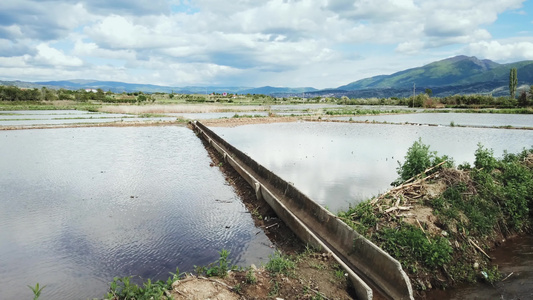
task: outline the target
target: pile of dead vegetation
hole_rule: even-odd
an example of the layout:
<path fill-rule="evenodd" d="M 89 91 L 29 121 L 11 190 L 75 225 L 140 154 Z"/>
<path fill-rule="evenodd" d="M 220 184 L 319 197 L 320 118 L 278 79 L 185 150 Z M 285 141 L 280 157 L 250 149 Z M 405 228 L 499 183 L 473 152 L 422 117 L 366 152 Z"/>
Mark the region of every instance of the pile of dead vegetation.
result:
<path fill-rule="evenodd" d="M 435 287 L 443 288 L 463 282 L 487 281 L 491 283 L 501 279 L 503 275 L 491 261 L 488 251 L 512 236 L 531 230 L 533 206 L 533 148 L 517 154 L 504 153 L 502 158 L 495 158 L 492 151 L 480 145 L 476 151 L 474 167 L 466 163 L 456 168 L 447 156 L 439 157 L 419 140 L 408 150 L 404 164 L 398 167 L 400 178 L 395 182 L 397 186 L 376 198 L 367 201 L 338 214 L 341 219 L 400 261 L 414 288 L 420 296 L 424 291 Z"/>

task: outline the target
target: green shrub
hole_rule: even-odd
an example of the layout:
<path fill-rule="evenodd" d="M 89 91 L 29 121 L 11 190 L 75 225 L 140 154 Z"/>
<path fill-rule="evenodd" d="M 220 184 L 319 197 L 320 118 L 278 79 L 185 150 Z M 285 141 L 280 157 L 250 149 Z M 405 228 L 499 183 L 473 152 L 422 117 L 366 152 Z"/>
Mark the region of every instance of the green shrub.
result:
<path fill-rule="evenodd" d="M 497 160 L 494 158 L 492 149 L 488 149 L 484 148 L 481 144 L 478 144 L 478 148 L 475 152 L 475 160 L 474 165 L 477 169 L 481 169 L 482 168 L 489 172 L 493 170 L 493 169 L 497 167 Z"/>
<path fill-rule="evenodd" d="M 429 145 L 424 145 L 419 137 L 419 140 L 414 142 L 412 146 L 409 148 L 405 157 L 405 161 L 402 165 L 399 161 L 397 171 L 400 178 L 392 184 L 397 185 L 407 180 L 444 161 L 447 161 L 445 167 L 453 167 L 453 161 L 446 155 L 439 157 L 436 152 L 430 150 Z"/>

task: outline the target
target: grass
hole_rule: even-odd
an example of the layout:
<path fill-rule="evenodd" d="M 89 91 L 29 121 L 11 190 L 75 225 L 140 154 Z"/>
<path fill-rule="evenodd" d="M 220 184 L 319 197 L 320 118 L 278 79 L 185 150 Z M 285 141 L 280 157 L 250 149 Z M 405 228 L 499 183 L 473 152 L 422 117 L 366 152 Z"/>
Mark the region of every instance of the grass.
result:
<path fill-rule="evenodd" d="M 326 110 L 325 114 L 328 115 L 370 115 L 391 114 L 412 113 L 411 111 L 403 110 L 380 110 L 358 109 L 350 109 L 342 108 L 344 109 L 340 109 Z"/>
<path fill-rule="evenodd" d="M 289 275 L 290 271 L 294 269 L 295 267 L 295 262 L 291 260 L 288 256 L 284 255 L 283 255 L 278 251 L 268 257 L 270 258 L 269 262 L 265 265 L 265 269 L 274 275 L 279 274 Z"/>
<path fill-rule="evenodd" d="M 430 110 L 425 110 L 421 112 L 426 113 L 478 113 L 501 114 L 533 114 L 533 108 L 497 108 L 499 109 L 491 108 L 469 109 L 461 108 L 454 108 L 456 109 Z"/>
<path fill-rule="evenodd" d="M 0 111 L 32 110 L 73 110 L 98 111 L 101 105 L 87 102 L 75 102 L 69 101 L 59 102 L 48 102 L 26 101 L 0 101 Z"/>
<path fill-rule="evenodd" d="M 250 284 L 254 284 L 257 283 L 257 279 L 255 275 L 253 270 L 250 268 L 249 268 L 246 274 L 246 283 Z"/>
<path fill-rule="evenodd" d="M 35 287 L 33 287 L 29 285 L 28 286 L 32 291 L 34 295 L 34 298 L 32 299 L 37 300 L 40 296 L 42 291 L 46 286 L 39 287 L 39 282 L 38 284 L 37 282 Z"/>

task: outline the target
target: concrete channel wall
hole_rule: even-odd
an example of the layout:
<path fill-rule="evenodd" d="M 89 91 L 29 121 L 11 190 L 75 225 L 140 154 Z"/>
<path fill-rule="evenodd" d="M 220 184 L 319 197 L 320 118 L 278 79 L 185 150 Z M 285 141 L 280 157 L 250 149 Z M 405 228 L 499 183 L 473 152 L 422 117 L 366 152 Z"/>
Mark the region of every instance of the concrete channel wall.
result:
<path fill-rule="evenodd" d="M 334 215 L 312 200 L 293 186 L 221 138 L 209 129 L 199 122 L 192 122 L 195 131 L 215 149 L 224 156 L 224 160 L 232 166 L 256 191 L 256 196 L 262 198 L 273 208 L 276 213 L 303 241 L 330 253 L 348 273 L 359 299 L 372 299 L 373 291 L 392 299 L 413 299 L 412 287 L 409 278 L 403 270 L 400 263 L 388 254 L 340 220 Z"/>

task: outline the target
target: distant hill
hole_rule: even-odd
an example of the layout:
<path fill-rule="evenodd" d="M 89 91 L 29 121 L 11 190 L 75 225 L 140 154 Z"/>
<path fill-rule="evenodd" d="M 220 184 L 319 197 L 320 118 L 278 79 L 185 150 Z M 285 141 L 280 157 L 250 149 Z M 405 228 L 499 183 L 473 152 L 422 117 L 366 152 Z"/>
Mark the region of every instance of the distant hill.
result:
<path fill-rule="evenodd" d="M 40 88 L 44 86 L 50 88 L 63 88 L 72 90 L 85 89 L 89 88 L 94 89 L 100 88 L 105 91 L 109 90 L 115 93 L 130 92 L 136 92 L 141 91 L 145 93 L 154 93 L 158 92 L 169 93 L 197 94 L 216 93 L 220 93 L 257 94 L 272 94 L 301 93 L 305 92 L 316 91 L 317 89 L 309 87 L 296 88 L 276 87 L 267 86 L 255 88 L 247 87 L 225 87 L 203 86 L 192 86 L 178 87 L 164 86 L 145 84 L 138 84 L 110 81 L 84 80 L 77 79 L 72 80 L 34 82 L 10 81 L 0 81 L 0 84 L 9 85 L 14 85 L 27 88 Z"/>
<path fill-rule="evenodd" d="M 40 88 L 44 85 L 48 88 L 83 89 L 89 88 L 96 89 L 100 88 L 105 91 L 109 90 L 116 93 L 141 91 L 147 93 L 162 92 L 166 93 L 201 94 L 212 93 L 263 94 L 277 96 L 302 96 L 302 92 L 307 96 L 333 96 L 337 97 L 346 96 L 353 98 L 390 97 L 410 97 L 413 93 L 413 84 L 415 84 L 417 94 L 428 88 L 432 90 L 434 96 L 445 96 L 457 94 L 491 94 L 495 96 L 505 96 L 509 95 L 508 86 L 509 71 L 512 67 L 517 69 L 519 90 L 533 84 L 533 61 L 524 61 L 505 64 L 501 64 L 485 59 L 481 60 L 475 57 L 457 56 L 428 64 L 421 67 L 412 68 L 389 75 L 381 75 L 363 79 L 341 86 L 335 89 L 320 90 L 310 87 L 291 88 L 287 87 L 231 87 L 209 86 L 193 86 L 177 87 L 107 81 L 87 80 L 76 79 L 72 80 L 36 82 L 10 81 L 0 81 L 4 85 L 14 85 L 26 88 Z"/>
<path fill-rule="evenodd" d="M 533 61 L 524 61 L 506 64 L 501 64 L 488 60 L 480 60 L 475 57 L 461 56 L 454 57 L 431 63 L 421 67 L 409 69 L 389 75 L 381 75 L 356 81 L 337 88 L 337 93 L 343 93 L 348 95 L 361 94 L 378 94 L 390 96 L 390 92 L 398 93 L 402 95 L 412 93 L 414 83 L 417 90 L 422 91 L 426 88 L 431 88 L 435 96 L 443 96 L 453 94 L 478 93 L 491 93 L 495 95 L 508 95 L 509 69 L 517 68 L 519 85 L 533 85 Z"/>

